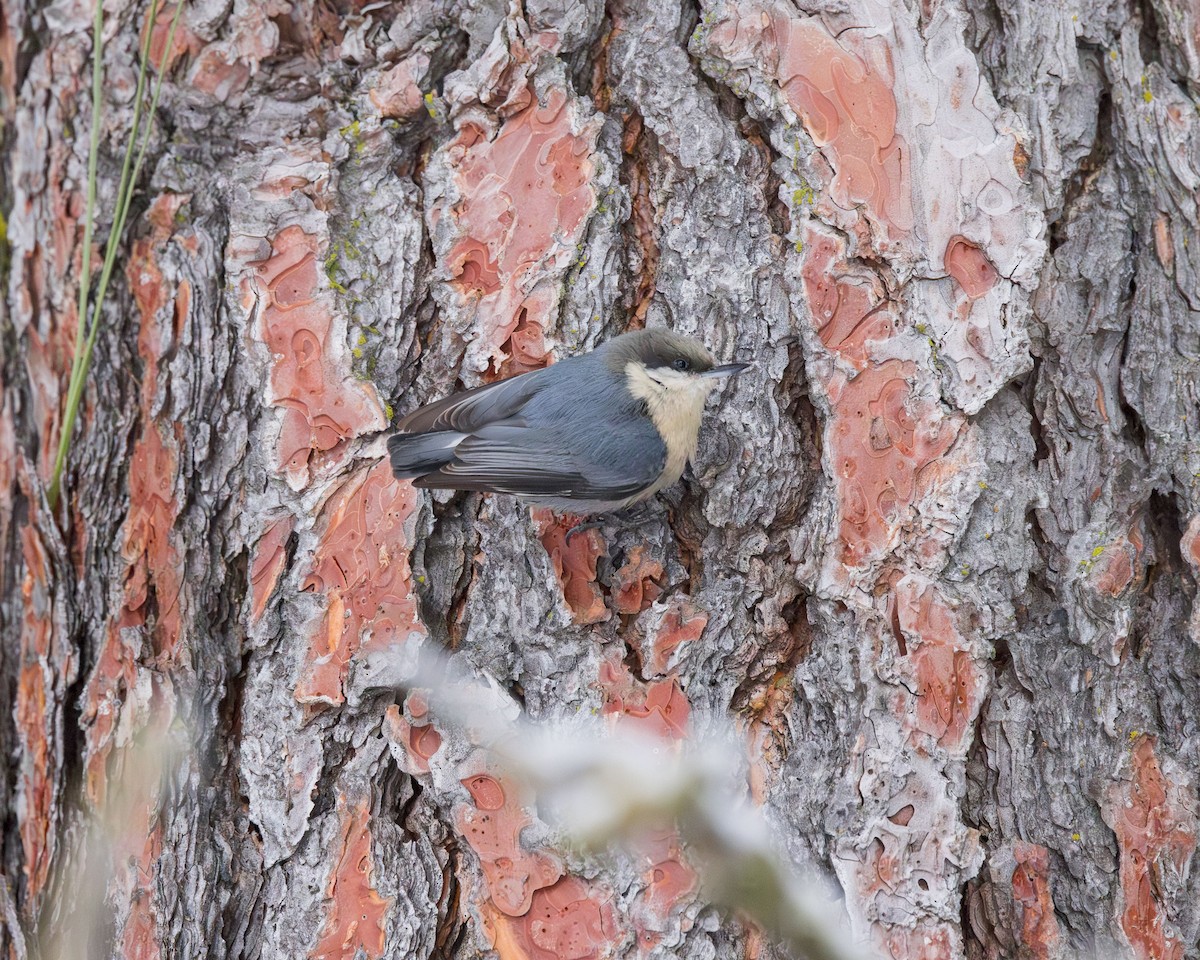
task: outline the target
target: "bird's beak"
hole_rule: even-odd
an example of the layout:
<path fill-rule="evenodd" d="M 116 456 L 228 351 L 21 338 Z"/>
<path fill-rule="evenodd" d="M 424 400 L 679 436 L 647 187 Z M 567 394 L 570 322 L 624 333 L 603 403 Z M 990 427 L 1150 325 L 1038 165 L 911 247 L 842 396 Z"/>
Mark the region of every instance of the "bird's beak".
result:
<path fill-rule="evenodd" d="M 723 378 L 736 375 L 749 368 L 752 365 L 748 363 L 731 363 L 717 366 L 699 375 L 704 378 Z"/>

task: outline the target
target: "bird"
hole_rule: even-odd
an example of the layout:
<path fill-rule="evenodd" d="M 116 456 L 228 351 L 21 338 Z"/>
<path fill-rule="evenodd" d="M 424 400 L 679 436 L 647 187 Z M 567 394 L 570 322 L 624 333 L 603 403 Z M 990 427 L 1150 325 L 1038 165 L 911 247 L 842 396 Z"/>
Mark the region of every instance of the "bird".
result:
<path fill-rule="evenodd" d="M 643 501 L 676 482 L 696 450 L 705 400 L 717 385 L 751 366 L 745 362 L 716 365 L 710 352 L 696 340 L 660 327 L 620 334 L 587 353 L 563 359 L 547 367 L 463 391 L 421 407 L 402 418 L 386 444 L 394 477 L 411 480 L 417 488 L 508 493 L 527 503 L 578 516 L 613 513 Z"/>

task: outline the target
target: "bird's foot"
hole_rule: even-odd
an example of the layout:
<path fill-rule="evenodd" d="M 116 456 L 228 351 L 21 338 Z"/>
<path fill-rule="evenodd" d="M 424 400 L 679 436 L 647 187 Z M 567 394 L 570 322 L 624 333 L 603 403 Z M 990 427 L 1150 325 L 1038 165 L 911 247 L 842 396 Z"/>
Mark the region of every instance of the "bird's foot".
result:
<path fill-rule="evenodd" d="M 593 529 L 597 529 L 605 525 L 606 521 L 601 519 L 578 523 L 570 528 L 565 535 L 565 542 L 569 546 L 573 538 L 577 535 Z"/>
<path fill-rule="evenodd" d="M 641 503 L 625 511 L 603 514 L 592 520 L 576 524 L 567 531 L 565 541 L 568 546 L 575 535 L 591 530 L 611 525 L 621 528 L 638 526 L 657 515 L 659 511 L 654 510 L 652 506 L 646 503 Z"/>

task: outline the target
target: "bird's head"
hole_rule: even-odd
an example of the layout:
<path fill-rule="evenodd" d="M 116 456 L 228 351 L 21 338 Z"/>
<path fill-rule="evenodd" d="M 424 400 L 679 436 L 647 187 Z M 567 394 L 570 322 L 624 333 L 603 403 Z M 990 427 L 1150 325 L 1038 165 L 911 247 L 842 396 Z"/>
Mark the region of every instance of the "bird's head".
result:
<path fill-rule="evenodd" d="M 622 369 L 627 375 L 632 374 L 640 381 L 647 379 L 651 384 L 668 392 L 705 395 L 723 379 L 745 370 L 750 364 L 740 363 L 716 365 L 710 352 L 699 342 L 683 335 L 666 330 L 655 328 L 626 334 L 606 344 L 612 347 L 614 365 Z"/>

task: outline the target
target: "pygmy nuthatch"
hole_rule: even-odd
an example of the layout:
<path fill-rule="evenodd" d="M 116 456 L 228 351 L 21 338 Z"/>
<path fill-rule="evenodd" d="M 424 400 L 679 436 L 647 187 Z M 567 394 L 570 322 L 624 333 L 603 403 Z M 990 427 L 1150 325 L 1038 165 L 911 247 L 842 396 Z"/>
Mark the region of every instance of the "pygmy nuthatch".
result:
<path fill-rule="evenodd" d="M 544 368 L 450 396 L 420 408 L 402 419 L 388 444 L 394 475 L 424 488 L 490 491 L 512 494 L 533 503 L 576 514 L 610 512 L 643 500 L 677 481 L 695 450 L 706 397 L 721 379 L 744 370 L 749 364 L 738 363 L 715 366 L 711 354 L 695 340 L 666 330 L 650 329 L 620 335 L 585 355 L 569 358 Z"/>

